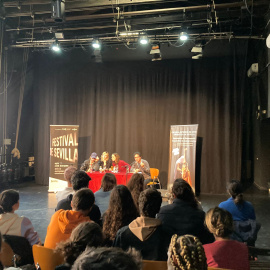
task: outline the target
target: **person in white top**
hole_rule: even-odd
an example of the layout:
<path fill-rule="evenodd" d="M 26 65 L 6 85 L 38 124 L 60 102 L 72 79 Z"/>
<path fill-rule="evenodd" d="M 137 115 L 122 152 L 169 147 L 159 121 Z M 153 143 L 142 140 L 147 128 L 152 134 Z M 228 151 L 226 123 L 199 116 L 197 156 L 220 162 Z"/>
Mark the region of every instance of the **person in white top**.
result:
<path fill-rule="evenodd" d="M 9 235 L 20 236 L 24 237 L 29 241 L 30 245 L 32 245 L 40 243 L 40 239 L 38 233 L 34 229 L 33 225 L 29 219 L 25 217 L 21 217 L 14 213 L 18 209 L 20 204 L 19 201 L 19 193 L 16 191 L 11 189 L 3 191 L 0 195 L 0 231 L 2 235 Z"/>
<path fill-rule="evenodd" d="M 56 195 L 57 202 L 62 201 L 60 200 L 66 199 L 68 195 L 73 194 L 74 194 L 74 192 L 71 181 L 71 178 L 74 173 L 77 169 L 77 168 L 73 166 L 69 166 L 69 167 L 65 169 L 64 174 L 64 178 L 67 182 L 68 185 L 64 190 L 60 191 L 57 192 Z"/>

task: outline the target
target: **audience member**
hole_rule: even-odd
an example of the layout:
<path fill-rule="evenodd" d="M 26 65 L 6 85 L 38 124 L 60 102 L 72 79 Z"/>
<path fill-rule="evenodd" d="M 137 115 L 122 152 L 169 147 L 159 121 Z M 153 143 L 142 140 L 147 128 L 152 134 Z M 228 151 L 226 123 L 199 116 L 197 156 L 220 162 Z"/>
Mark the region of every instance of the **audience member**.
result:
<path fill-rule="evenodd" d="M 113 153 L 112 156 L 112 166 L 113 166 L 115 171 L 122 173 L 125 173 L 127 170 L 127 168 L 130 169 L 130 165 L 129 164 L 122 160 L 120 160 L 120 155 L 117 153 Z"/>
<path fill-rule="evenodd" d="M 2 260 L 2 256 L 1 258 L 2 254 L 2 240 L 1 231 L 0 234 L 0 270 L 3 270 Z"/>
<path fill-rule="evenodd" d="M 94 193 L 95 197 L 95 203 L 99 208 L 102 216 L 106 210 L 107 210 L 109 206 L 109 202 L 110 196 L 112 190 L 116 185 L 117 182 L 116 179 L 115 175 L 111 173 L 106 173 L 102 178 L 100 190 Z"/>
<path fill-rule="evenodd" d="M 193 270 L 207 270 L 207 266 L 205 253 L 202 245 L 198 238 L 194 236 L 190 235 L 179 236 L 175 234 L 172 237 L 168 252 L 168 259 L 167 263 L 168 267 L 168 270 L 179 270 L 177 269 L 186 270 L 188 269 Z"/>
<path fill-rule="evenodd" d="M 11 189 L 3 191 L 0 195 L 0 231 L 4 236 L 4 234 L 8 235 L 21 236 L 25 237 L 29 242 L 31 246 L 40 243 L 40 240 L 37 232 L 35 232 L 34 228 L 31 222 L 28 218 L 18 216 L 15 212 L 19 207 L 20 203 L 19 202 L 19 193 L 16 191 Z"/>
<path fill-rule="evenodd" d="M 126 251 L 130 247 L 134 247 L 135 249 L 140 251 L 143 259 L 146 260 L 155 260 L 159 261 L 166 260 L 167 256 L 167 251 L 163 241 L 161 223 L 161 221 L 155 218 L 156 214 L 159 212 L 162 201 L 162 198 L 160 192 L 154 189 L 148 189 L 141 192 L 139 199 L 139 208 L 140 216 L 129 224 L 129 225 L 122 228 L 117 232 L 116 237 L 114 241 L 113 246 L 119 247 Z"/>
<path fill-rule="evenodd" d="M 72 166 L 67 167 L 64 172 L 64 177 L 65 181 L 67 181 L 68 186 L 63 190 L 57 192 L 56 194 L 56 198 L 58 202 L 62 200 L 63 199 L 65 199 L 68 195 L 73 194 L 74 194 L 75 190 L 74 192 L 72 185 L 71 180 L 72 175 L 75 173 L 76 169 L 77 171 L 76 167 Z"/>
<path fill-rule="evenodd" d="M 245 221 L 251 219 L 251 220 L 255 220 L 256 218 L 254 209 L 251 203 L 243 199 L 243 188 L 240 182 L 236 180 L 231 180 L 227 186 L 227 190 L 231 197 L 227 200 L 219 204 L 219 207 L 224 209 L 230 212 L 234 221 Z"/>
<path fill-rule="evenodd" d="M 112 161 L 109 156 L 109 152 L 105 151 L 104 151 L 101 156 L 101 160 L 99 165 L 102 167 L 102 171 L 107 171 L 111 168 L 112 164 Z"/>
<path fill-rule="evenodd" d="M 144 177 L 145 181 L 146 179 L 145 184 L 146 184 L 151 181 L 150 168 L 149 163 L 145 160 L 141 158 L 141 156 L 140 152 L 135 152 L 133 155 L 135 160 L 132 164 L 131 168 L 131 172 L 138 173 L 142 173 Z"/>
<path fill-rule="evenodd" d="M 140 194 L 144 189 L 144 178 L 142 174 L 136 173 L 134 174 L 133 174 L 129 181 L 127 185 L 128 188 L 131 193 L 133 199 L 136 207 L 139 209 L 139 198 Z"/>
<path fill-rule="evenodd" d="M 156 216 L 161 220 L 162 220 L 164 232 L 166 235 L 166 239 L 165 241 L 166 245 L 169 245 L 172 235 L 176 234 L 180 236 L 187 234 L 190 234 L 198 237 L 203 244 L 213 242 L 214 240 L 213 236 L 207 230 L 204 225 L 205 213 L 201 210 L 198 202 L 196 199 L 193 191 L 189 184 L 183 179 L 176 179 L 173 184 L 172 191 L 174 199 L 172 204 L 161 207 L 159 214 Z"/>
<path fill-rule="evenodd" d="M 79 190 L 82 188 L 88 188 L 89 182 L 91 179 L 87 174 L 86 172 L 82 171 L 76 171 L 72 176 L 71 181 L 73 188 L 74 192 Z M 70 194 L 64 199 L 59 202 L 55 210 L 57 211 L 61 209 L 66 210 L 71 210 L 71 202 L 74 194 Z M 100 210 L 98 206 L 94 204 L 89 214 L 89 218 L 99 224 L 100 224 L 100 220 L 101 216 Z"/>
<path fill-rule="evenodd" d="M 240 182 L 236 180 L 231 180 L 227 186 L 227 191 L 231 196 L 228 200 L 223 202 L 219 204 L 219 207 L 224 209 L 231 213 L 234 223 L 234 232 L 231 236 L 232 239 L 242 242 L 246 242 L 249 246 L 255 246 L 255 242 L 257 238 L 257 234 L 261 226 L 256 220 L 255 212 L 253 207 L 251 203 L 243 199 L 243 188 Z"/>
<path fill-rule="evenodd" d="M 81 166 L 80 170 L 82 170 L 88 172 L 97 171 L 99 170 L 99 166 L 100 164 L 99 159 L 97 153 L 93 152 L 90 156 L 89 159 L 85 160 Z"/>
<path fill-rule="evenodd" d="M 57 210 L 52 217 L 47 229 L 47 234 L 45 240 L 44 246 L 50 248 L 54 249 L 59 242 L 67 240 L 70 236 L 73 229 L 81 223 L 87 221 L 91 221 L 88 215 L 94 203 L 94 195 L 92 191 L 88 188 L 84 188 L 79 190 L 74 194 L 71 204 L 72 210 Z"/>
<path fill-rule="evenodd" d="M 114 187 L 111 194 L 110 199 L 109 206 L 108 210 L 104 213 L 103 220 L 103 231 L 105 238 L 105 244 L 108 246 L 112 245 L 112 243 L 115 238 L 117 231 L 121 228 L 128 225 L 132 221 L 138 217 L 138 213 L 130 192 L 127 187 L 122 185 L 117 185 L 119 186 Z"/>
<path fill-rule="evenodd" d="M 207 259 L 207 263 L 209 267 L 224 268 L 228 269 L 243 270 L 248 270 L 249 268 L 248 248 L 245 244 L 229 239 L 231 234 L 233 231 L 233 222 L 232 215 L 227 211 L 218 207 L 216 207 L 209 210 L 206 215 L 205 222 L 210 232 L 214 235 L 215 239 L 214 243 L 204 245 L 204 248 Z"/>
<path fill-rule="evenodd" d="M 93 222 L 83 222 L 76 227 L 72 232 L 70 238 L 65 242 L 61 242 L 56 246 L 56 251 L 60 252 L 64 256 L 65 264 L 56 267 L 56 270 L 66 270 L 71 269 L 71 267 L 80 254 L 88 247 L 97 247 L 101 245 L 103 241 L 103 236 L 101 227 L 97 224 Z"/>
<path fill-rule="evenodd" d="M 89 270 L 87 269 L 96 270 L 141 270 L 142 261 L 137 251 L 131 249 L 127 252 L 117 248 L 108 248 L 103 247 L 99 248 L 87 248 L 85 252 L 79 256 L 79 257 L 75 262 L 71 270 Z"/>

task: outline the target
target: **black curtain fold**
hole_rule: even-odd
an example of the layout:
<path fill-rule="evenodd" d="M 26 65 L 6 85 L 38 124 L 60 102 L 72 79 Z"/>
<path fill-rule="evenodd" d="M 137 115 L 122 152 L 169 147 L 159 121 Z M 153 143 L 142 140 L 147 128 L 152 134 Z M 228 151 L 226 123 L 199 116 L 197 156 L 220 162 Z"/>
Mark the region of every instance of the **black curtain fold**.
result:
<path fill-rule="evenodd" d="M 198 136 L 203 138 L 201 170 L 201 191 L 209 193 L 225 193 L 225 182 L 231 178 L 240 178 L 241 172 L 241 159 L 243 94 L 245 81 L 243 74 L 245 67 L 245 58 L 238 56 L 231 56 L 216 58 L 209 58 L 196 61 L 189 59 L 170 60 L 158 62 L 122 62 L 97 64 L 88 62 L 84 55 L 76 52 L 76 56 L 68 57 L 74 52 L 68 52 L 61 56 L 39 55 L 35 57 L 34 96 L 34 129 L 36 169 L 36 182 L 42 184 L 48 184 L 49 172 L 49 124 L 80 124 L 80 136 L 85 145 L 80 145 L 79 162 L 87 158 L 91 152 L 95 151 L 100 155 L 102 151 L 118 152 L 123 160 L 133 162 L 133 152 L 140 151 L 143 158 L 149 161 L 150 167 L 160 168 L 162 185 L 166 187 L 168 174 L 169 148 L 169 137 L 170 125 L 199 124 Z"/>

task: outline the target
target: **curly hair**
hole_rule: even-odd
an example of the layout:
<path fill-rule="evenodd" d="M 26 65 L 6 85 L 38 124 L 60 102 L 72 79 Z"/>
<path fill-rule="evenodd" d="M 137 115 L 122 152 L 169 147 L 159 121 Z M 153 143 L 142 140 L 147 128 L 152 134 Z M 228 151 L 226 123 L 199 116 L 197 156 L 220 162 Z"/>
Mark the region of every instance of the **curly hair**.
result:
<path fill-rule="evenodd" d="M 150 188 L 152 189 L 147 189 L 141 192 L 138 202 L 139 204 L 139 211 L 141 216 L 150 217 L 155 218 L 156 214 L 160 211 L 160 209 L 162 202 L 162 197 L 160 192 L 155 189 Z"/>
<path fill-rule="evenodd" d="M 207 213 L 206 212 L 205 223 L 209 231 L 214 234 L 215 237 L 226 238 L 230 236 L 233 231 L 233 220 L 232 216 L 227 210 L 217 207 L 210 209 Z"/>
<path fill-rule="evenodd" d="M 55 251 L 63 254 L 65 262 L 70 265 L 72 265 L 80 254 L 87 248 L 85 247 L 97 247 L 101 245 L 103 241 L 103 235 L 101 227 L 97 224 L 93 222 L 84 222 L 80 224 L 72 231 L 70 238 L 67 241 L 59 243 L 56 248 Z"/>
<path fill-rule="evenodd" d="M 112 191 L 110 196 L 109 207 L 107 211 L 104 214 L 103 232 L 106 239 L 110 240 L 114 240 L 115 237 L 118 230 L 124 226 L 126 226 L 132 221 L 138 217 L 137 209 L 134 203 L 130 192 L 127 187 L 122 185 L 117 185 L 119 186 L 114 187 Z"/>
<path fill-rule="evenodd" d="M 83 254 L 77 259 L 72 268 L 74 270 L 89 270 L 87 269 L 96 270 L 104 269 L 117 270 L 140 270 L 142 265 L 142 260 L 139 252 L 133 248 L 128 249 L 130 250 L 124 251 L 120 248 L 104 247 L 98 248 L 87 248 Z"/>
<path fill-rule="evenodd" d="M 192 207 L 197 208 L 198 206 L 198 202 L 192 189 L 190 185 L 184 180 L 179 178 L 174 181 L 172 189 L 172 192 L 176 197 L 177 198 L 190 203 Z"/>
<path fill-rule="evenodd" d="M 244 202 L 243 195 L 243 188 L 241 183 L 237 180 L 231 180 L 227 185 L 227 189 L 229 193 L 232 197 L 234 201 L 235 204 L 240 204 Z"/>
<path fill-rule="evenodd" d="M 115 187 L 117 182 L 116 179 L 115 175 L 111 173 L 106 173 L 103 177 L 101 182 L 101 186 L 100 189 L 102 188 L 104 192 L 110 191 L 111 190 Z"/>
<path fill-rule="evenodd" d="M 132 197 L 137 208 L 138 210 L 139 208 L 139 198 L 140 194 L 144 189 L 144 176 L 141 174 L 136 173 L 134 174 L 133 174 L 129 181 L 127 185 L 127 187 L 131 193 Z"/>
<path fill-rule="evenodd" d="M 12 212 L 13 209 L 12 208 L 17 202 L 18 204 L 19 198 L 19 192 L 16 192 L 18 191 L 11 189 L 10 189 L 3 191 L 0 195 L 0 214 L 3 213 L 7 213 Z"/>
<path fill-rule="evenodd" d="M 207 261 L 202 243 L 200 241 L 197 237 L 190 235 L 179 236 L 175 234 L 172 236 L 171 241 L 168 252 L 168 269 L 172 269 L 177 270 L 179 269 L 184 270 L 207 270 Z"/>

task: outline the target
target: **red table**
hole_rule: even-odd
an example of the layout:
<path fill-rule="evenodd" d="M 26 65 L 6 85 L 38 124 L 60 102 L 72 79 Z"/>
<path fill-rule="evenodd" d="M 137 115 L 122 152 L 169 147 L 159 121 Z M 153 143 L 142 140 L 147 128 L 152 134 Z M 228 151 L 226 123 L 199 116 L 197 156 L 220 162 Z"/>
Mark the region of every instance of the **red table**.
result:
<path fill-rule="evenodd" d="M 99 190 L 101 185 L 101 181 L 105 173 L 95 172 L 91 173 L 86 173 L 91 177 L 91 181 L 89 181 L 89 189 L 91 189 L 94 193 Z M 117 185 L 126 185 L 130 179 L 133 174 L 134 173 L 127 173 L 129 174 L 123 173 L 114 173 L 115 176 L 117 181 Z"/>

